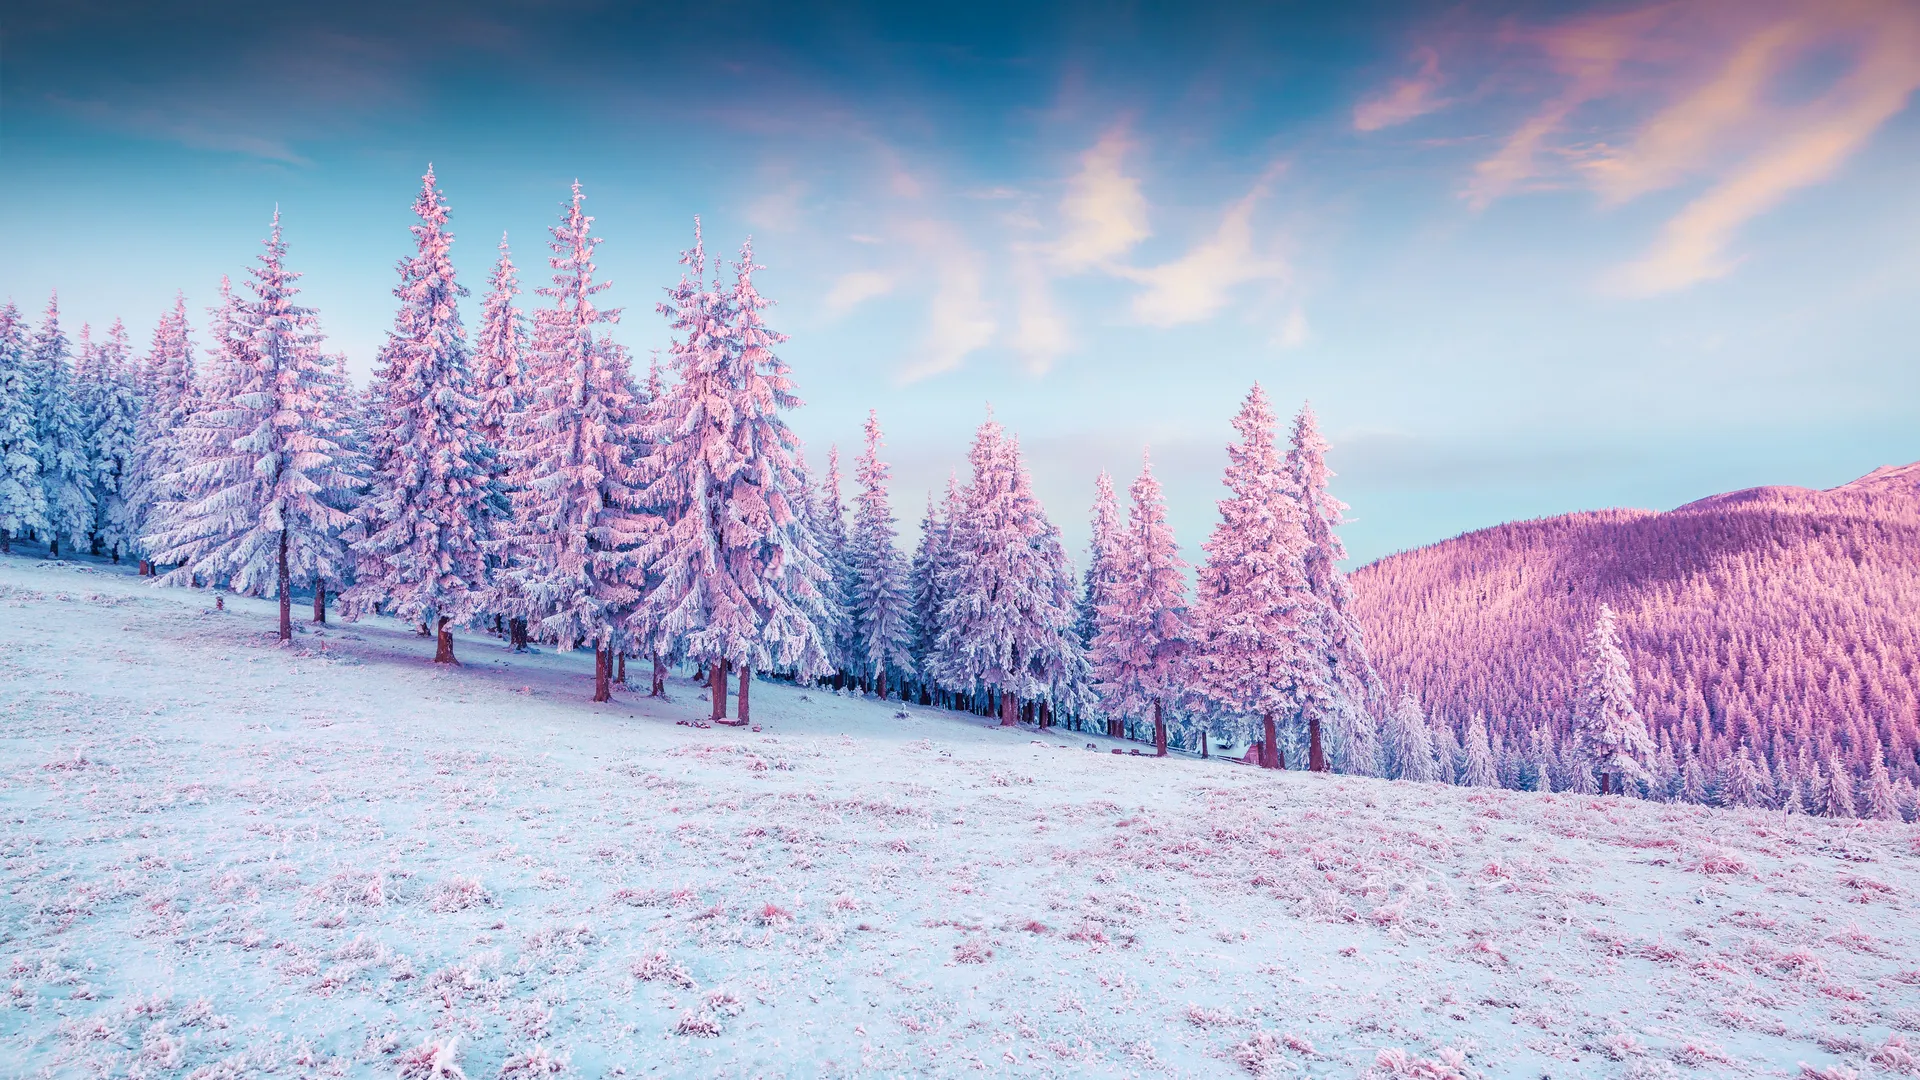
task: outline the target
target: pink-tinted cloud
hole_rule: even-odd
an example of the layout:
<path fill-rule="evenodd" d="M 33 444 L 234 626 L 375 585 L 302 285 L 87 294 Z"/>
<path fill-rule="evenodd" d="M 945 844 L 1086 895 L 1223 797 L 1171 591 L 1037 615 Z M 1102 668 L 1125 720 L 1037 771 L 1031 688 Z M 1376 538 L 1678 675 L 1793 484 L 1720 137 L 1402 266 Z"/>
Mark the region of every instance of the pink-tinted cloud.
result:
<path fill-rule="evenodd" d="M 1052 249 L 1053 260 L 1064 270 L 1074 272 L 1101 266 L 1125 254 L 1151 234 L 1147 224 L 1147 202 L 1137 178 L 1126 175 L 1122 165 L 1131 146 L 1122 127 L 1110 131 L 1082 156 L 1080 171 L 1070 180 L 1060 206 L 1065 230 Z"/>
<path fill-rule="evenodd" d="M 1444 107 L 1448 102 L 1436 94 L 1442 84 L 1439 55 L 1435 49 L 1422 47 L 1416 53 L 1421 65 L 1415 75 L 1397 80 L 1381 93 L 1363 100 L 1354 108 L 1353 125 L 1357 131 L 1369 132 L 1404 123 Z"/>
<path fill-rule="evenodd" d="M 1145 286 L 1132 302 L 1133 318 L 1148 325 L 1167 327 L 1203 321 L 1221 312 L 1236 287 L 1253 281 L 1283 278 L 1288 270 L 1283 261 L 1255 250 L 1252 223 L 1253 213 L 1268 192 L 1274 173 L 1270 171 L 1246 195 L 1227 209 L 1215 233 L 1172 262 L 1149 268 L 1114 268 L 1114 274 Z"/>

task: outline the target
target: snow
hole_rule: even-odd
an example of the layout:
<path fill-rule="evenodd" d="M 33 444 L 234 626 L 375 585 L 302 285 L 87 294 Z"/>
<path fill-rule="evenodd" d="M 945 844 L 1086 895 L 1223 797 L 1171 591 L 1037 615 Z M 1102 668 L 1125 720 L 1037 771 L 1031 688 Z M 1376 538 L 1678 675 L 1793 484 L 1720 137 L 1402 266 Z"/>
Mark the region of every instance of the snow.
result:
<path fill-rule="evenodd" d="M 1907 825 L 1262 770 L 1217 760 L 1113 756 L 1116 740 L 763 683 L 755 690 L 757 730 L 703 727 L 700 689 L 676 674 L 666 704 L 632 693 L 592 706 L 586 654 L 516 655 L 486 636 L 463 637 L 457 670 L 430 664 L 433 642 L 385 620 L 312 628 L 279 647 L 271 602 L 152 587 L 99 564 L 48 563 L 26 545 L 0 561 L 0 1059 L 11 1076 L 947 1075 L 1682 1076 L 1912 1075 L 1920 1027 L 1920 960 L 1910 945 L 1920 878 L 1920 832 Z"/>

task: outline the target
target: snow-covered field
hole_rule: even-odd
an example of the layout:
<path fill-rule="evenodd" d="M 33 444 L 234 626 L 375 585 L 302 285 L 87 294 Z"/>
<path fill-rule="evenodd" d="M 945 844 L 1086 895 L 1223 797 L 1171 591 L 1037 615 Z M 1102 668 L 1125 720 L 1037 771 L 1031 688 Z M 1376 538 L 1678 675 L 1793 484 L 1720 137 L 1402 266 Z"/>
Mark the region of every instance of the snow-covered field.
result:
<path fill-rule="evenodd" d="M 1920 831 L 1910 826 L 1265 772 L 1226 762 L 1115 756 L 1093 735 L 998 730 L 976 719 L 758 683 L 755 731 L 681 725 L 705 711 L 699 688 L 676 676 L 668 704 L 629 693 L 610 706 L 587 703 L 589 656 L 514 656 L 488 637 L 462 637 L 459 670 L 434 669 L 431 642 L 389 624 L 334 625 L 277 648 L 265 604 L 149 587 L 119 571 L 0 558 L 0 1074 L 73 1076 L 790 1075 L 1008 1074 L 1598 1077 L 1690 1075 L 1920 1075 Z"/>

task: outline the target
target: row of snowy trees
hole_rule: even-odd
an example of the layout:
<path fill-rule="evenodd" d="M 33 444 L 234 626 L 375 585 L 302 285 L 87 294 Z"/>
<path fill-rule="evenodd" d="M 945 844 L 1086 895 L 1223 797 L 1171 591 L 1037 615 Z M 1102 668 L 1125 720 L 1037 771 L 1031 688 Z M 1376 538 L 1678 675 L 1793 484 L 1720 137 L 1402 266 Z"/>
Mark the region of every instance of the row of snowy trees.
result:
<path fill-rule="evenodd" d="M 1043 725 L 1103 723 L 1111 736 L 1148 729 L 1160 754 L 1176 739 L 1205 754 L 1214 739 L 1251 743 L 1257 763 L 1424 780 L 1692 797 L 1687 762 L 1649 741 L 1610 613 L 1603 608 L 1589 645 L 1575 740 L 1502 748 L 1476 722 L 1460 738 L 1427 722 L 1412 698 L 1391 704 L 1370 660 L 1340 564 L 1342 518 L 1313 410 L 1302 407 L 1283 442 L 1265 392 L 1255 385 L 1235 418 L 1219 514 L 1192 589 L 1150 462 L 1131 485 L 1124 515 L 1108 475 L 1098 477 L 1088 564 L 1078 581 L 1060 534 L 1036 498 L 1018 441 L 989 416 L 974 436 L 967 477 L 928 504 L 911 558 L 901 550 L 878 417 L 868 416 L 849 524 L 836 449 L 817 485 L 782 414 L 800 405 L 756 286 L 750 241 L 725 276 L 698 231 L 659 310 L 672 330 L 669 365 L 640 376 L 607 329 L 622 313 L 597 307 L 592 221 L 577 183 L 552 233 L 546 303 L 527 318 L 504 237 L 471 339 L 463 325 L 446 203 L 429 168 L 416 201 L 412 254 L 400 263 L 396 313 L 369 387 L 357 392 L 299 296 L 277 217 L 242 297 L 223 281 L 204 365 L 197 365 L 183 302 L 162 319 L 144 362 L 131 359 L 119 324 L 96 346 L 86 332 L 72 373 L 55 306 L 32 335 L 10 306 L 0 312 L 1 542 L 22 530 L 165 566 L 165 584 L 212 584 L 280 599 L 280 636 L 292 637 L 291 593 L 310 588 L 318 621 L 335 592 L 349 617 L 386 613 L 437 636 L 436 661 L 454 661 L 453 627 L 486 624 L 514 640 L 595 651 L 595 700 L 607 700 L 631 657 L 650 662 L 655 695 L 676 663 L 706 672 L 718 720 L 734 673 L 744 722 L 753 672 L 816 680 Z M 1763 797 L 1743 773 L 1715 783 L 1713 798 L 1792 805 L 1791 791 Z M 1792 783 L 1827 810 L 1852 793 L 1815 770 Z M 1878 811 L 1888 800 L 1876 787 L 1861 795 Z"/>

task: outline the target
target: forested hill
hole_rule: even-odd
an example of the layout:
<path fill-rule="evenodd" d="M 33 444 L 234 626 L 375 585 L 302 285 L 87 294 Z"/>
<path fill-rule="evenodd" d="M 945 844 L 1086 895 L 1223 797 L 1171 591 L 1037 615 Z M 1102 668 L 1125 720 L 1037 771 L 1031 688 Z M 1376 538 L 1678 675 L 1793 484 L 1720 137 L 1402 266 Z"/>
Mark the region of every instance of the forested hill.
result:
<path fill-rule="evenodd" d="M 1683 764 L 1691 747 L 1709 778 L 1745 743 L 1784 793 L 1788 779 L 1817 784 L 1809 766 L 1835 760 L 1861 778 L 1882 746 L 1894 775 L 1920 781 L 1920 464 L 1883 468 L 1839 488 L 1760 487 L 1706 498 L 1669 511 L 1605 510 L 1501 525 L 1379 560 L 1352 574 L 1356 605 L 1380 671 L 1390 689 L 1413 691 L 1432 714 L 1458 727 L 1478 711 L 1509 745 L 1542 724 L 1565 736 L 1582 643 L 1603 601 L 1617 611 L 1637 681 L 1639 705 L 1655 734 Z"/>

